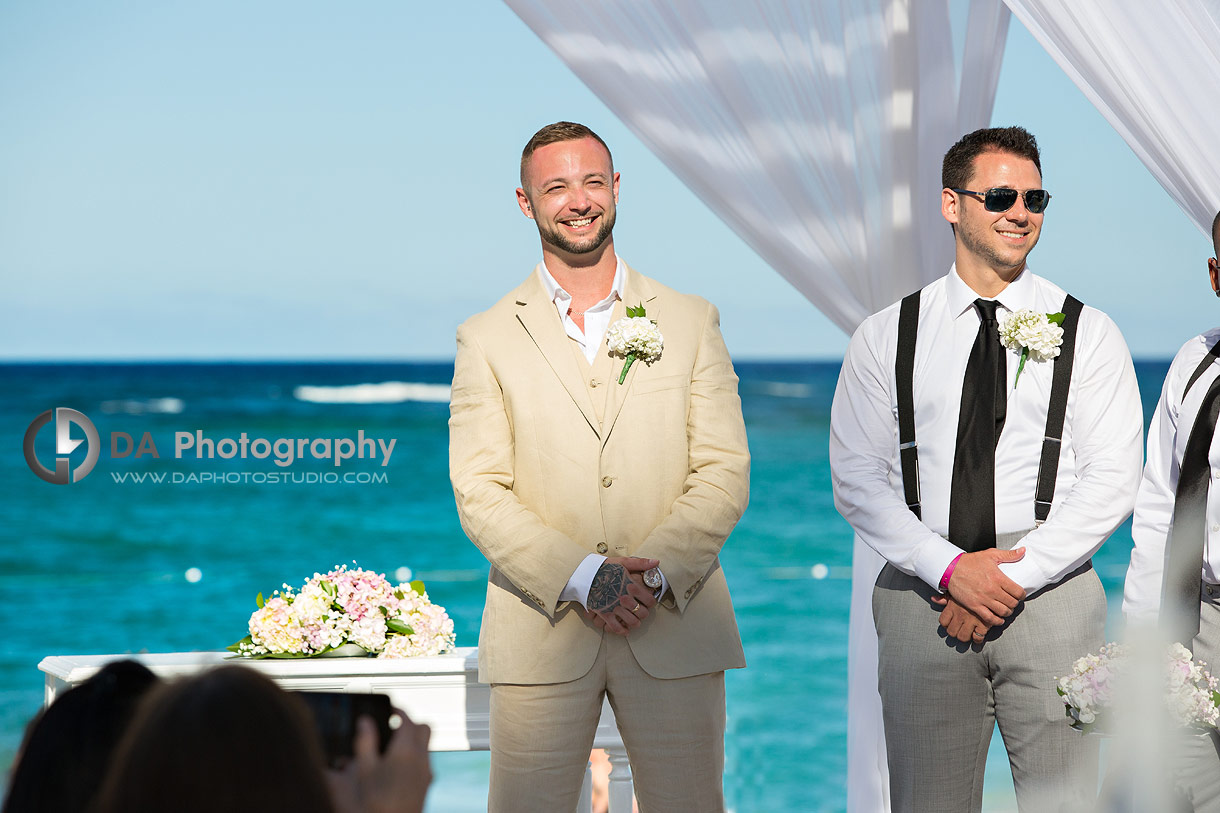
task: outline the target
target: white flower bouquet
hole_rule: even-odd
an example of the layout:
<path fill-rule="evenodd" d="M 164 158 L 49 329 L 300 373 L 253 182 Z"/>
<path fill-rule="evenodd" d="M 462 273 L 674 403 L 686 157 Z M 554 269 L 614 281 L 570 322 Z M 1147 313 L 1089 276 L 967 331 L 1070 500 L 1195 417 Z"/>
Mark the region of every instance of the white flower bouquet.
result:
<path fill-rule="evenodd" d="M 1095 655 L 1088 655 L 1077 660 L 1070 675 L 1058 678 L 1056 691 L 1063 699 L 1071 727 L 1085 732 L 1106 730 L 1106 719 L 1131 672 L 1129 647 L 1118 644 L 1107 644 Z M 1215 729 L 1220 718 L 1220 694 L 1217 690 L 1218 681 L 1206 670 L 1206 664 L 1194 661 L 1190 652 L 1179 643 L 1173 643 L 1167 651 L 1164 670 L 1165 708 L 1173 722 L 1180 727 L 1198 730 Z"/>
<path fill-rule="evenodd" d="M 606 336 L 607 345 L 611 354 L 626 358 L 618 383 L 623 383 L 632 364 L 638 359 L 650 365 L 660 358 L 663 348 L 663 338 L 655 321 L 648 318 L 642 305 L 626 308 L 627 316 L 618 320 L 609 327 Z"/>
<path fill-rule="evenodd" d="M 1065 317 L 1064 313 L 1042 314 L 1026 308 L 1013 312 L 1001 313 L 998 320 L 998 331 L 1002 345 L 1008 349 L 1021 351 L 1019 366 L 1013 383 L 1015 387 L 1027 359 L 1032 358 L 1037 362 L 1052 360 L 1059 356 L 1064 334 L 1062 326 Z"/>
<path fill-rule="evenodd" d="M 382 574 L 340 566 L 323 575 L 316 573 L 297 592 L 286 583 L 267 601 L 260 592 L 256 599 L 258 607 L 248 621 L 249 635 L 227 649 L 245 658 L 301 658 L 352 653 L 394 658 L 443 654 L 455 645 L 454 623 L 442 607 L 431 602 L 420 580 L 394 586 Z"/>

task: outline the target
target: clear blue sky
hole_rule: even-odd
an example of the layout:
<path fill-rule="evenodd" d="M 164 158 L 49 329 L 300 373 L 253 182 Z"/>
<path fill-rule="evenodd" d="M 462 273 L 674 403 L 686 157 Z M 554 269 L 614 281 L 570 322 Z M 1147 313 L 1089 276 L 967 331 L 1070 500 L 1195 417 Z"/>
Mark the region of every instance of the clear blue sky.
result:
<path fill-rule="evenodd" d="M 358 4 L 321 3 L 7 2 L 0 9 L 0 358 L 450 358 L 455 325 L 520 282 L 540 256 L 536 231 L 515 206 L 516 166 L 522 143 L 542 124 L 564 118 L 586 122 L 610 142 L 623 180 L 615 247 L 640 270 L 718 303 L 729 348 L 740 358 L 839 357 L 847 338 L 759 259 L 638 142 L 505 5 L 495 0 L 421 4 L 369 0 Z M 1115 318 L 1137 357 L 1168 357 L 1190 335 L 1220 320 L 1204 274 L 1210 245 L 1016 20 L 1012 22 L 994 122 L 1025 124 L 1044 146 L 1044 183 L 1055 195 L 1033 266 Z"/>

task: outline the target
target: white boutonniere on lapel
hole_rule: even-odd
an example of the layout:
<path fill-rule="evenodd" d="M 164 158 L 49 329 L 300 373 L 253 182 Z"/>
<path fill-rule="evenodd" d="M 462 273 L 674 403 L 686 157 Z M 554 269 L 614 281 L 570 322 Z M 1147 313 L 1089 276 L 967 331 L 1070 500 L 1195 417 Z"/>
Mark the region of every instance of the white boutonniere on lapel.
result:
<path fill-rule="evenodd" d="M 663 338 L 655 321 L 647 318 L 644 306 L 641 304 L 636 307 L 626 307 L 626 316 L 618 320 L 608 328 L 606 339 L 610 354 L 626 359 L 619 378 L 620 386 L 624 382 L 631 365 L 638 359 L 650 365 L 661 357 L 663 346 Z"/>
<path fill-rule="evenodd" d="M 998 331 L 1002 346 L 1012 350 L 1020 350 L 1020 361 L 1014 383 L 1014 390 L 1027 359 L 1031 358 L 1036 362 L 1049 361 L 1059 356 L 1063 338 L 1062 324 L 1066 315 L 1061 312 L 1046 314 L 1035 312 L 1029 309 L 1022 309 L 1014 312 L 1006 312 L 1000 315 L 998 321 Z"/>

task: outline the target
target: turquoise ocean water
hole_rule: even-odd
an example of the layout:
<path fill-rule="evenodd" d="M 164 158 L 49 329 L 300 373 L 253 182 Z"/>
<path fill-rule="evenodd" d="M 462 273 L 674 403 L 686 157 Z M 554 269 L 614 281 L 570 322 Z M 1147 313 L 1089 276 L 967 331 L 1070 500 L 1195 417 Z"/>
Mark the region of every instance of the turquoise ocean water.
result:
<path fill-rule="evenodd" d="M 6 598 L 0 649 L 0 769 L 10 765 L 26 722 L 43 699 L 39 661 L 47 655 L 220 649 L 243 635 L 255 595 L 347 561 L 388 574 L 408 566 L 455 619 L 459 645 L 476 645 L 487 563 L 458 526 L 447 474 L 447 398 L 452 364 L 326 363 L 224 364 L 0 364 L 0 572 Z M 735 811 L 836 811 L 845 809 L 846 661 L 852 535 L 833 507 L 827 458 L 829 411 L 838 370 L 837 363 L 741 363 L 737 366 L 753 461 L 751 506 L 722 553 L 750 667 L 729 673 L 725 785 L 728 803 Z M 266 460 L 174 459 L 174 433 L 201 431 L 206 438 L 354 438 L 358 431 L 396 444 L 387 467 L 366 459 L 348 461 L 338 472 L 385 475 L 385 482 L 324 482 L 333 465 L 307 458 L 284 470 Z M 27 468 L 21 449 L 26 428 L 41 411 L 64 405 L 84 412 L 96 426 L 104 449 L 94 471 L 78 484 L 45 484 Z M 442 754 L 433 759 L 437 780 L 428 808 L 437 813 L 483 809 L 486 754 Z M 1131 541 L 1125 524 L 1095 558 L 1115 616 Z M 110 437 L 117 432 L 150 436 L 160 456 L 111 458 Z M 1167 361 L 1136 364 L 1146 417 L 1158 394 Z M 987 786 L 1000 805 L 1011 790 L 1001 749 L 993 747 Z M 368 394 L 339 388 L 386 381 L 425 386 L 392 387 L 397 403 L 367 403 Z M 36 450 L 45 465 L 55 456 L 53 431 L 45 427 Z M 254 473 L 286 471 L 298 482 L 252 482 Z M 250 472 L 246 482 L 197 482 L 204 473 L 228 475 Z M 191 567 L 203 572 L 197 583 L 185 577 Z"/>

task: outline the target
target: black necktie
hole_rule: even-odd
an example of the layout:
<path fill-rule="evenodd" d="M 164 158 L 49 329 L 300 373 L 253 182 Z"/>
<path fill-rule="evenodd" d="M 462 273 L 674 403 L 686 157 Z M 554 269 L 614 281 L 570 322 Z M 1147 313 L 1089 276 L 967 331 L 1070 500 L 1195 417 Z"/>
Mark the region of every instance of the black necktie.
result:
<path fill-rule="evenodd" d="M 1190 648 L 1192 639 L 1199 630 L 1200 591 L 1202 560 L 1206 537 L 1206 515 L 1208 488 L 1211 475 L 1209 452 L 1220 409 L 1220 377 L 1216 377 L 1204 397 L 1188 438 L 1182 460 L 1168 545 L 1168 557 L 1164 574 L 1161 607 L 1162 623 L 1175 640 Z"/>
<path fill-rule="evenodd" d="M 995 547 L 995 448 L 1006 417 L 1006 357 L 999 342 L 996 312 L 999 302 L 977 298 L 974 305 L 980 315 L 980 324 L 967 364 L 963 383 L 951 487 L 949 526 L 949 541 L 969 552 Z"/>

